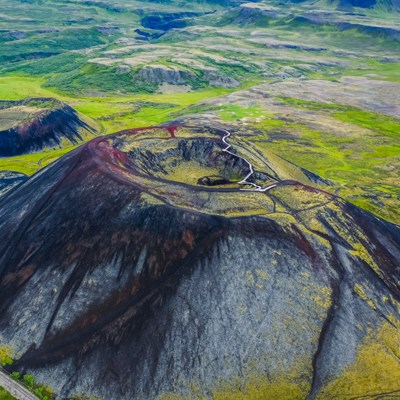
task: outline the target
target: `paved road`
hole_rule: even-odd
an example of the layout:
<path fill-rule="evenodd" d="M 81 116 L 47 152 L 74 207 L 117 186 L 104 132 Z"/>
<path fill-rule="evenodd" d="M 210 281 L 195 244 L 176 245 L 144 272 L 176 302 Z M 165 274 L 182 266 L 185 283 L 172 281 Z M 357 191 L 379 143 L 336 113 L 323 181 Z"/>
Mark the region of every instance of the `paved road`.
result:
<path fill-rule="evenodd" d="M 0 386 L 7 390 L 8 392 L 18 400 L 38 400 L 38 397 L 37 397 L 29 391 L 23 386 L 14 380 L 9 377 L 6 373 L 0 370 Z"/>
<path fill-rule="evenodd" d="M 223 130 L 226 134 L 222 139 L 223 143 L 227 146 L 223 151 L 228 153 L 234 156 L 235 157 L 243 160 L 248 164 L 250 172 L 247 175 L 242 181 L 238 182 L 239 184 L 252 186 L 252 188 L 244 189 L 239 189 L 242 190 L 262 192 L 265 192 L 277 186 L 277 184 L 273 184 L 268 186 L 264 188 L 261 186 L 251 182 L 248 182 L 248 179 L 254 174 L 254 170 L 252 165 L 246 158 L 238 156 L 238 155 L 234 153 L 229 150 L 232 146 L 227 141 L 227 139 L 233 134 L 227 130 Z"/>

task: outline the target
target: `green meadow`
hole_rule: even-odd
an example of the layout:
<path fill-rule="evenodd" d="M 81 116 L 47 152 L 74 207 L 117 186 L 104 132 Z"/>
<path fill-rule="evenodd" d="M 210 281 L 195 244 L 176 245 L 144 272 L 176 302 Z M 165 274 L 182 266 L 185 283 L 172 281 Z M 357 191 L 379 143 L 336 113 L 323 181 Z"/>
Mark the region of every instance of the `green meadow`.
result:
<path fill-rule="evenodd" d="M 0 387 L 0 400 L 17 400 L 12 396 L 4 389 L 5 388 Z"/>
<path fill-rule="evenodd" d="M 44 87 L 42 79 L 14 75 L 0 78 L 0 91 L 2 100 L 18 100 L 30 97 L 51 97 L 64 101 L 86 116 L 96 121 L 99 126 L 99 134 L 108 134 L 131 128 L 157 125 L 169 120 L 172 114 L 184 109 L 203 100 L 225 95 L 232 90 L 220 88 L 208 89 L 196 92 L 169 94 L 147 94 L 141 93 L 128 96 L 86 97 L 71 97 L 52 89 Z M 0 158 L 0 169 L 20 172 L 30 175 L 75 148 L 77 146 L 66 146 L 61 149 L 47 150 L 42 152 L 7 158 Z"/>

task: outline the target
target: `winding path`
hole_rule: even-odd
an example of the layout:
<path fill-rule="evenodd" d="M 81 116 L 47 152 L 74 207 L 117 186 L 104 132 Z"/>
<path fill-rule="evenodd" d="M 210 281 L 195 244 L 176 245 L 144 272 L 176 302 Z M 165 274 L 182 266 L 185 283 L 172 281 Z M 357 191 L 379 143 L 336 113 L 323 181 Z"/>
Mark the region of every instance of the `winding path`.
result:
<path fill-rule="evenodd" d="M 227 146 L 223 151 L 228 153 L 237 158 L 241 159 L 247 163 L 249 167 L 250 171 L 246 176 L 246 177 L 239 182 L 238 183 L 242 185 L 248 185 L 252 186 L 252 188 L 246 189 L 241 189 L 239 190 L 245 191 L 266 192 L 273 188 L 277 186 L 277 184 L 273 184 L 268 186 L 264 188 L 261 186 L 251 182 L 248 182 L 248 179 L 255 173 L 254 169 L 252 165 L 246 158 L 238 156 L 238 155 L 228 150 L 233 146 L 227 142 L 227 139 L 232 136 L 232 133 L 227 130 L 223 129 L 222 129 L 226 134 L 222 139 L 223 143 Z"/>
<path fill-rule="evenodd" d="M 0 369 L 0 386 L 6 390 L 14 397 L 18 400 L 40 400 L 36 396 L 23 386 L 14 380 L 7 374 Z"/>

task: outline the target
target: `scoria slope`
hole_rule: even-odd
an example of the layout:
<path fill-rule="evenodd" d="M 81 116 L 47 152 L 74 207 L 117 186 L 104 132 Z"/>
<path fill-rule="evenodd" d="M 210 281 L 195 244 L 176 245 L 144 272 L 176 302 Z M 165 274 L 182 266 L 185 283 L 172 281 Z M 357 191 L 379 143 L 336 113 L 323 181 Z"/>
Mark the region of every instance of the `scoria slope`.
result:
<path fill-rule="evenodd" d="M 242 143 L 233 131 L 212 128 L 160 127 L 129 131 L 98 138 L 68 154 L 0 198 L 0 340 L 15 350 L 15 368 L 33 373 L 39 380 L 53 386 L 61 399 L 80 392 L 110 400 L 153 399 L 325 399 L 398 393 L 399 365 L 400 229 L 326 192 L 302 170 L 278 157 L 269 159 Z"/>

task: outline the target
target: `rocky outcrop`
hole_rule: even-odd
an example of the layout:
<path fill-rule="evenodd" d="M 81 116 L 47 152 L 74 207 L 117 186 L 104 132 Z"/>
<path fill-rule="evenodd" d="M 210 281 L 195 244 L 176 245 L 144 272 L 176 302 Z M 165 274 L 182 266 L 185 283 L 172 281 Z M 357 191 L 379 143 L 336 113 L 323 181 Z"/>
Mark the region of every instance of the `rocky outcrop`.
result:
<path fill-rule="evenodd" d="M 169 66 L 158 64 L 148 65 L 139 70 L 139 71 L 136 75 L 136 79 L 147 82 L 151 84 L 162 85 L 160 84 L 183 85 L 201 85 L 203 82 L 210 86 L 232 88 L 240 86 L 240 82 L 233 78 L 214 71 L 199 71 L 197 74 L 187 69 L 184 69 L 177 66 Z"/>
<path fill-rule="evenodd" d="M 209 84 L 209 85 L 213 86 L 229 88 L 233 88 L 238 87 L 240 86 L 240 82 L 235 79 L 231 77 L 222 75 L 212 71 L 206 71 L 204 75 L 204 77 L 208 80 Z"/>
<path fill-rule="evenodd" d="M 370 370 L 375 377 L 363 390 L 358 383 L 351 389 L 362 395 L 393 390 L 400 368 L 391 355 L 390 338 L 399 334 L 400 229 L 317 188 L 280 178 L 280 172 L 260 167 L 262 160 L 259 155 L 240 147 L 237 141 L 228 154 L 221 139 L 227 132 L 209 128 L 164 127 L 130 131 L 97 139 L 74 151 L 0 198 L 0 341 L 13 347 L 18 359 L 12 368 L 32 373 L 41 381 L 51 385 L 62 398 L 77 393 L 88 393 L 108 400 L 149 399 L 236 398 L 245 399 L 328 399 L 343 388 L 342 375 L 347 385 L 355 375 L 345 375 L 350 368 L 356 368 L 362 378 Z M 261 192 L 239 183 L 250 171 L 244 157 L 269 179 L 269 189 Z M 231 182 L 215 182 L 211 186 L 197 180 L 206 176 L 211 180 L 218 175 Z M 374 348 L 358 367 L 372 335 Z M 379 372 L 387 364 L 391 369 L 390 374 L 383 375 Z"/>
<path fill-rule="evenodd" d="M 143 67 L 137 74 L 137 77 L 147 82 L 156 84 L 167 83 L 177 85 L 185 84 L 196 78 L 196 75 L 190 71 L 176 67 L 160 65 L 151 65 Z"/>

